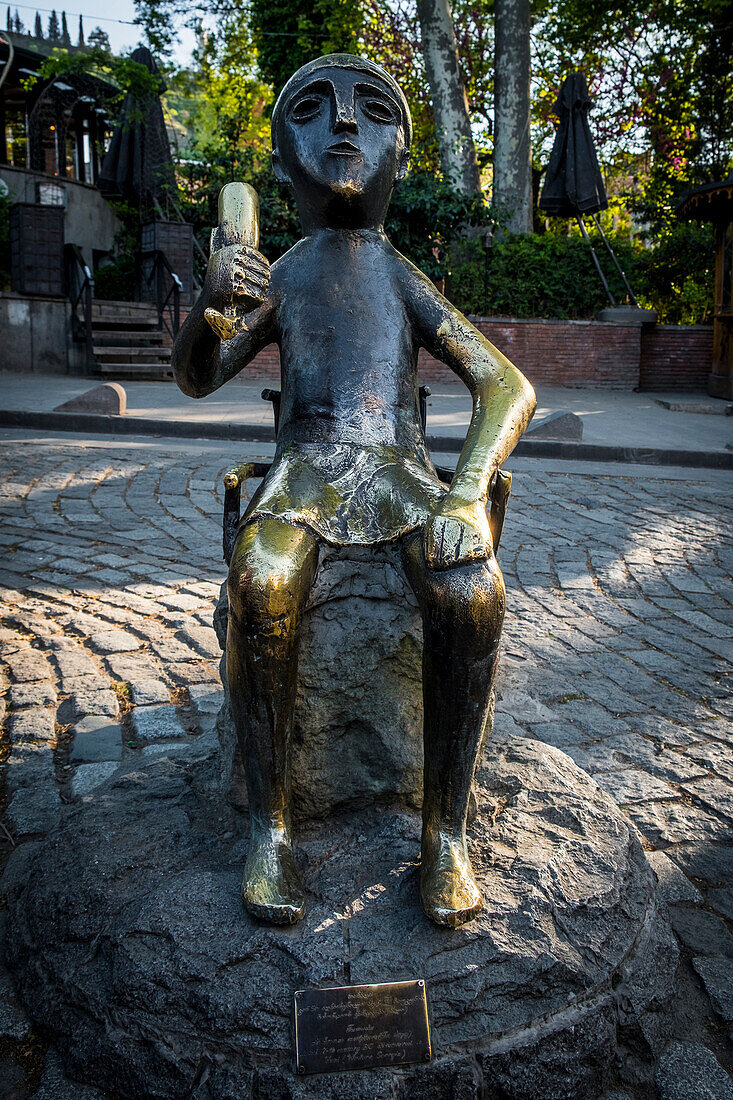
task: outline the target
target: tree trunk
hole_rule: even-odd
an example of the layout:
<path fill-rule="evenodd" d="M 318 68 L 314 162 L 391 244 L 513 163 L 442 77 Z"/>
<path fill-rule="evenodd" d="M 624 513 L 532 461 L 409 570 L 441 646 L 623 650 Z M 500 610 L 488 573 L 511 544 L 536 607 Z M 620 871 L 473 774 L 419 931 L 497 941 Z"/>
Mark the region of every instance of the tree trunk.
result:
<path fill-rule="evenodd" d="M 422 49 L 431 90 L 440 158 L 444 175 L 458 191 L 468 195 L 481 189 L 476 152 L 471 131 L 466 93 L 460 70 L 456 40 L 448 0 L 419 0 L 417 5 L 421 29 Z"/>
<path fill-rule="evenodd" d="M 530 233 L 532 229 L 530 116 L 530 0 L 495 0 L 495 89 L 493 189 L 493 202 L 510 213 L 507 230 L 512 233 Z"/>

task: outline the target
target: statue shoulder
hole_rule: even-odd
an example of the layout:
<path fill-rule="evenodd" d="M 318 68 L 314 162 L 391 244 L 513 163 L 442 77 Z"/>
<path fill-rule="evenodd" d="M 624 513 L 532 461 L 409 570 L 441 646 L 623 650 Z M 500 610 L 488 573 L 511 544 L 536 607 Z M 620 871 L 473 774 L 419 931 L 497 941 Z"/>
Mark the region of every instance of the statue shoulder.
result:
<path fill-rule="evenodd" d="M 307 242 L 301 239 L 271 264 L 271 280 L 273 289 L 282 288 L 285 283 L 294 272 L 299 271 L 304 260 L 307 249 Z"/>

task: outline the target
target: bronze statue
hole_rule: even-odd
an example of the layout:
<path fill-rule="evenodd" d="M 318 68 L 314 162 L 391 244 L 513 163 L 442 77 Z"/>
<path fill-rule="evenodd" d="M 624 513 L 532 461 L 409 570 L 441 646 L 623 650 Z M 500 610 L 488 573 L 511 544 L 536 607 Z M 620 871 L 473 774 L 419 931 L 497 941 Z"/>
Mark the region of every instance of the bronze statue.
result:
<path fill-rule="evenodd" d="M 505 607 L 505 587 L 493 553 L 486 509 L 491 480 L 532 419 L 535 395 L 525 377 L 436 290 L 433 283 L 391 246 L 382 227 L 393 187 L 407 172 L 412 130 L 408 104 L 389 73 L 363 58 L 332 54 L 304 65 L 286 84 L 272 112 L 273 163 L 276 176 L 294 189 L 304 236 L 271 267 L 256 249 L 256 227 L 242 214 L 239 240 L 225 224 L 216 230 L 204 290 L 175 341 L 173 360 L 177 384 L 188 396 L 203 397 L 233 378 L 270 341 L 279 343 L 282 367 L 282 402 L 274 463 L 241 519 L 230 567 L 227 669 L 235 720 L 247 777 L 251 834 L 242 887 L 244 905 L 254 916 L 278 923 L 295 923 L 304 912 L 304 895 L 293 853 L 289 755 L 297 677 L 300 629 L 323 542 L 339 546 L 400 540 L 405 573 L 416 594 L 423 620 L 424 768 L 421 895 L 426 914 L 436 923 L 454 927 L 472 918 L 483 905 L 466 849 L 466 820 L 472 780 L 483 738 Z M 455 372 L 473 394 L 473 416 L 450 488 L 440 482 L 429 454 L 419 416 L 417 358 L 421 345 Z"/>

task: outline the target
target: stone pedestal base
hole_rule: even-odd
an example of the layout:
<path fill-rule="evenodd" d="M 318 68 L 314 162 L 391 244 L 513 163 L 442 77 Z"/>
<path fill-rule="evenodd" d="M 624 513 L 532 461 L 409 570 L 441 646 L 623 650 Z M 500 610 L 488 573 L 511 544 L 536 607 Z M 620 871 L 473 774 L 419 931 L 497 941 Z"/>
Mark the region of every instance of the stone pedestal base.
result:
<path fill-rule="evenodd" d="M 246 849 L 247 820 L 217 799 L 202 799 L 199 776 L 210 769 L 217 749 L 203 745 L 119 772 L 78 807 L 69 807 L 60 829 L 35 852 L 23 885 L 9 894 L 7 952 L 26 1010 L 54 1038 L 71 1076 L 124 1096 L 215 1100 L 472 1100 L 493 1095 L 507 1100 L 581 1100 L 598 1097 L 610 1078 L 642 1081 L 652 1052 L 664 1035 L 664 1007 L 671 995 L 677 950 L 658 903 L 652 872 L 629 825 L 608 797 L 561 752 L 526 738 L 492 740 L 476 786 L 479 813 L 470 831 L 470 851 L 487 903 L 479 918 L 455 931 L 435 928 L 425 919 L 418 901 L 419 818 L 414 812 L 373 807 L 334 816 L 300 831 L 297 856 L 307 890 L 307 917 L 291 929 L 256 924 L 241 908 L 239 885 Z M 293 1075 L 291 1023 L 293 992 L 298 988 L 426 978 L 435 1058 L 429 1065 L 309 1077 Z"/>

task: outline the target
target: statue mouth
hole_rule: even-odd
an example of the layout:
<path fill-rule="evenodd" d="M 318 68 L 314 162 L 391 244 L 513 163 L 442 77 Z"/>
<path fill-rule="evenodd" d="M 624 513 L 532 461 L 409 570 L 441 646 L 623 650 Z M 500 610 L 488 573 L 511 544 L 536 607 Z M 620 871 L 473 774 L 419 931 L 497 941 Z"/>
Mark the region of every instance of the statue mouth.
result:
<path fill-rule="evenodd" d="M 346 139 L 344 139 L 328 147 L 326 151 L 330 154 L 337 156 L 354 157 L 362 157 L 362 151 L 352 143 Z"/>

